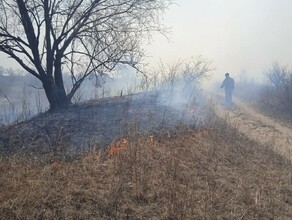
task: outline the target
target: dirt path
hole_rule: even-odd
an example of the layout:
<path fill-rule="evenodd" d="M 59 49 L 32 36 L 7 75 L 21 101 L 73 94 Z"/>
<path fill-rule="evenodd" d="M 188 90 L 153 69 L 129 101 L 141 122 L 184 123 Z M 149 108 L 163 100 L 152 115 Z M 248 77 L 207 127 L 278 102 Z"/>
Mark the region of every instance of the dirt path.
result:
<path fill-rule="evenodd" d="M 223 97 L 218 95 L 214 97 L 215 103 L 215 111 L 218 116 L 222 118 L 227 120 L 228 123 L 242 133 L 246 135 L 251 139 L 256 141 L 264 145 L 270 146 L 277 152 L 284 157 L 292 161 L 292 129 L 289 124 L 285 124 L 274 119 L 266 116 L 256 111 L 249 105 L 237 99 L 234 100 L 236 107 L 230 108 L 226 108 L 222 103 Z"/>

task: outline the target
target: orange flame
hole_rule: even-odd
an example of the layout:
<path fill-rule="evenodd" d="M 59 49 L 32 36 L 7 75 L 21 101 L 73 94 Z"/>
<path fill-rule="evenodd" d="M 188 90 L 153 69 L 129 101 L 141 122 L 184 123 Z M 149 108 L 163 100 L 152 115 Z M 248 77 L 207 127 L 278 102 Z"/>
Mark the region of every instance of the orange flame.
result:
<path fill-rule="evenodd" d="M 112 156 L 118 153 L 118 152 L 126 150 L 128 147 L 128 142 L 127 138 L 123 138 L 122 140 L 119 140 L 112 143 L 109 148 L 109 156 Z"/>

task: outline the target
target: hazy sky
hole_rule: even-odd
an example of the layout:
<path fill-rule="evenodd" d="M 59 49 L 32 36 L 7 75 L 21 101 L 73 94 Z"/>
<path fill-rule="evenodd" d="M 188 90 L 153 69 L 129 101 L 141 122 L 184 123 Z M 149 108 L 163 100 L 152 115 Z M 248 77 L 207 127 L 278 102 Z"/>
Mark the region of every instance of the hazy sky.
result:
<path fill-rule="evenodd" d="M 264 70 L 275 61 L 288 66 L 292 69 L 292 0 L 177 0 L 178 6 L 172 6 L 166 15 L 165 19 L 165 23 L 172 28 L 171 40 L 169 42 L 162 37 L 155 37 L 155 42 L 148 50 L 149 55 L 154 56 L 149 60 L 154 63 L 160 59 L 164 62 L 171 63 L 179 58 L 183 59 L 189 57 L 201 55 L 213 61 L 215 68 L 215 78 L 224 78 L 224 73 L 229 72 L 235 76 L 245 72 L 257 79 L 261 77 Z"/>
<path fill-rule="evenodd" d="M 151 65 L 155 65 L 161 61 L 167 63 L 175 62 L 176 60 L 194 57 L 201 55 L 211 60 L 215 68 L 215 78 L 223 78 L 225 72 L 229 72 L 235 77 L 243 72 L 253 75 L 256 79 L 260 77 L 265 69 L 275 61 L 288 66 L 292 69 L 292 0 L 177 0 L 177 5 L 172 6 L 165 16 L 165 25 L 172 27 L 172 32 L 170 35 L 170 42 L 161 36 L 156 36 L 152 45 L 148 47 L 148 54 L 151 58 L 148 59 Z M 12 64 L 0 53 L 0 65 L 6 67 Z"/>

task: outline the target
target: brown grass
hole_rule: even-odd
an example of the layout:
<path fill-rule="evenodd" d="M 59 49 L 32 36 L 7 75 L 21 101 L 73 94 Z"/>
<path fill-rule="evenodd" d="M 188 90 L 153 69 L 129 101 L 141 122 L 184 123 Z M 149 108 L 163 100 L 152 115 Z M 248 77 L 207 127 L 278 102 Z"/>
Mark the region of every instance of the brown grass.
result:
<path fill-rule="evenodd" d="M 55 160 L 49 163 L 41 164 L 25 160 L 17 156 L 0 159 L 0 219 L 292 219 L 292 164 L 270 150 L 250 141 L 245 137 L 232 130 L 223 122 L 219 122 L 211 128 L 198 131 L 180 127 L 170 135 L 163 133 L 154 136 L 137 134 L 132 134 L 127 137 L 127 147 L 109 156 L 109 151 L 94 151 L 86 154 L 79 159 L 71 161 L 61 161 Z"/>

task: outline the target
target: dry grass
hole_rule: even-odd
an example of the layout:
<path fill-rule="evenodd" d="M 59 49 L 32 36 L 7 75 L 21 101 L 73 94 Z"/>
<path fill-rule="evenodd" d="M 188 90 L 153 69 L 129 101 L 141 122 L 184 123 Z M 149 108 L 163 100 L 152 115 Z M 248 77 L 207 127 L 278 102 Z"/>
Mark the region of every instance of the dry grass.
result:
<path fill-rule="evenodd" d="M 199 131 L 191 130 L 181 126 L 170 135 L 162 133 L 153 137 L 130 132 L 127 138 L 127 146 L 113 154 L 109 155 L 109 151 L 96 151 L 85 154 L 82 158 L 72 161 L 60 161 L 56 160 L 45 164 L 40 164 L 29 162 L 16 156 L 0 160 L 0 219 L 292 219 L 292 164 L 270 150 L 250 141 L 230 128 L 223 122 L 219 122 L 211 128 Z"/>

